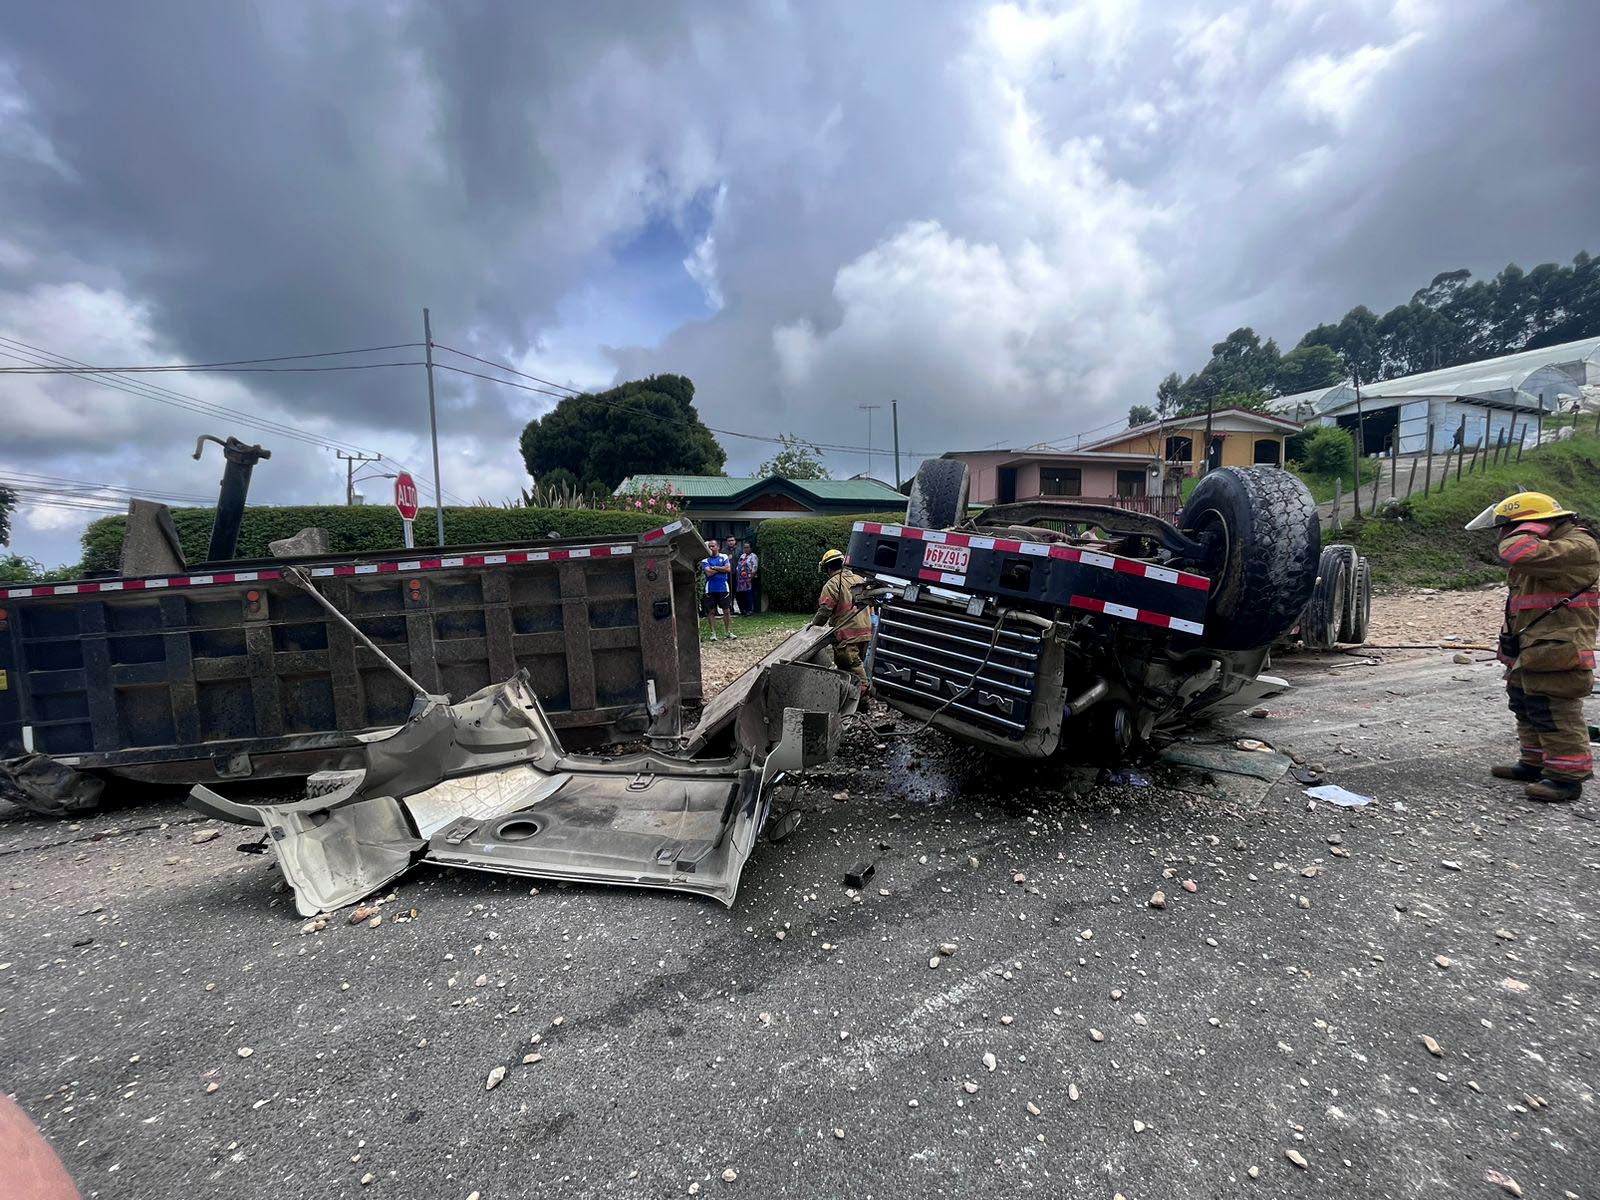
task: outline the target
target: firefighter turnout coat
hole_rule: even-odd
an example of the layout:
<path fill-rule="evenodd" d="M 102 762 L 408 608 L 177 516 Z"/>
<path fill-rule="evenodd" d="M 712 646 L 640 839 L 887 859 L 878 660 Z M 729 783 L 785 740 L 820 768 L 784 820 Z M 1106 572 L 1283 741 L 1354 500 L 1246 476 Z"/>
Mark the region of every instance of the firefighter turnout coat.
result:
<path fill-rule="evenodd" d="M 1515 659 L 1501 653 L 1501 662 L 1524 677 L 1523 687 L 1556 695 L 1587 695 L 1592 685 L 1597 630 L 1600 626 L 1600 547 L 1589 530 L 1568 518 L 1549 523 L 1528 522 L 1512 527 L 1498 545 L 1499 556 L 1509 569 L 1505 626 L 1521 643 Z M 1557 682 L 1548 676 L 1568 676 Z M 1551 691 L 1548 684 L 1554 682 L 1559 690 Z"/>

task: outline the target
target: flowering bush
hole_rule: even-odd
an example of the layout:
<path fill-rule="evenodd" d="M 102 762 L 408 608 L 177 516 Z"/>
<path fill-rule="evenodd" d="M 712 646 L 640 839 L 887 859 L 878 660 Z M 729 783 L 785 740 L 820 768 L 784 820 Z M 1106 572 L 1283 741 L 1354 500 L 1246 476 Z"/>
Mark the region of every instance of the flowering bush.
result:
<path fill-rule="evenodd" d="M 655 485 L 647 483 L 641 483 L 605 498 L 601 506 L 608 509 L 659 515 L 669 519 L 678 516 L 683 510 L 683 497 L 669 484 Z"/>

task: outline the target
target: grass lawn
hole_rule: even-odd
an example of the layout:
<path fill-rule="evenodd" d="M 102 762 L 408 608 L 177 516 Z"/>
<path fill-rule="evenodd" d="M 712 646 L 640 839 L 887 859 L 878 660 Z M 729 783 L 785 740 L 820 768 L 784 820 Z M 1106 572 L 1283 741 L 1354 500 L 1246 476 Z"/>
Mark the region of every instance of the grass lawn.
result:
<path fill-rule="evenodd" d="M 741 637 L 748 635 L 758 635 L 775 631 L 787 633 L 798 629 L 808 623 L 811 617 L 809 613 L 763 612 L 747 616 L 733 616 L 732 629 Z M 715 629 L 720 633 L 722 626 L 720 615 Z M 702 632 L 705 627 L 705 619 L 701 618 Z"/>

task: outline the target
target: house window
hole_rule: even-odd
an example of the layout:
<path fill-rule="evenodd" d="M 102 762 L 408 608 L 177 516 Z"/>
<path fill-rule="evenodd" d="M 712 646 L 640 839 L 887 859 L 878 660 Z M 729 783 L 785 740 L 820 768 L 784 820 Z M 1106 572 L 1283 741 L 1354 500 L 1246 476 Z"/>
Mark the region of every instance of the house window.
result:
<path fill-rule="evenodd" d="M 1256 440 L 1254 444 L 1254 463 L 1258 465 L 1280 465 L 1280 444 L 1277 438 L 1262 438 Z"/>
<path fill-rule="evenodd" d="M 1117 494 L 1118 498 L 1142 497 L 1146 495 L 1147 480 L 1144 470 L 1136 470 L 1118 469 L 1117 474 Z"/>
<path fill-rule="evenodd" d="M 1193 461 L 1193 440 L 1187 436 L 1170 436 L 1166 439 L 1165 458 L 1167 462 L 1186 463 Z"/>
<path fill-rule="evenodd" d="M 1082 473 L 1080 468 L 1058 467 L 1040 467 L 1040 494 L 1044 496 L 1075 497 L 1082 495 Z"/>

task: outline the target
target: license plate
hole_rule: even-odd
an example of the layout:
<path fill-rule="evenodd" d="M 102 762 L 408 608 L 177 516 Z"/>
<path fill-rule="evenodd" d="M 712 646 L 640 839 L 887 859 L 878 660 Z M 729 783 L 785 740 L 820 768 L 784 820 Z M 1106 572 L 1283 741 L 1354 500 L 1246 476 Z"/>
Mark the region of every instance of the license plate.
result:
<path fill-rule="evenodd" d="M 943 543 L 930 542 L 925 545 L 924 562 L 925 568 L 953 574 L 966 574 L 970 559 L 970 548 Z"/>

